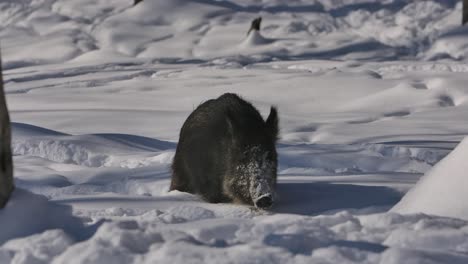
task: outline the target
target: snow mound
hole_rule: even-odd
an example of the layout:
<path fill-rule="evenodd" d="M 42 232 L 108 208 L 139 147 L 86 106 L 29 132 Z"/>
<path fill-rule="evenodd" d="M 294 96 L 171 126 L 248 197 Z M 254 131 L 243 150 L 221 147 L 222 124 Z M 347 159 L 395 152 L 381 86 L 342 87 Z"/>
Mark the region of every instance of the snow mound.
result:
<path fill-rule="evenodd" d="M 153 220 L 149 221 L 124 220 L 103 223 L 89 239 L 78 243 L 73 243 L 63 232 L 52 230 L 29 238 L 9 241 L 0 251 L 0 261 L 17 263 L 19 259 L 28 260 L 19 263 L 260 263 L 424 263 L 466 263 L 466 234 L 467 222 L 454 219 L 440 218 L 430 218 L 424 215 L 406 216 L 395 214 L 383 214 L 360 216 L 353 215 L 348 212 L 341 212 L 336 214 L 311 217 L 292 215 L 279 215 L 247 217 L 230 219 L 195 218 L 191 221 L 182 223 Z M 198 215 L 198 210 L 191 212 Z M 32 262 L 37 259 L 42 261 Z"/>
<path fill-rule="evenodd" d="M 53 229 L 61 229 L 75 237 L 78 234 L 83 234 L 84 227 L 82 221 L 72 215 L 72 211 L 70 206 L 57 204 L 48 201 L 46 197 L 39 195 L 20 189 L 16 189 L 13 193 L 12 196 L 4 209 L 0 211 L 0 222 L 2 226 L 0 230 L 0 245 L 11 239 L 28 236 L 40 233 L 46 230 Z"/>
<path fill-rule="evenodd" d="M 163 152 L 175 147 L 173 143 L 161 141 L 156 139 L 132 135 L 120 134 L 106 134 L 84 135 L 69 135 L 40 127 L 22 123 L 13 123 L 13 137 L 12 146 L 13 154 L 17 156 L 28 156 L 39 157 L 59 163 L 72 164 L 90 167 L 109 167 L 116 166 L 133 168 L 146 165 L 153 163 L 168 163 L 172 158 L 172 152 Z M 137 160 L 131 155 L 146 153 L 145 157 Z"/>
<path fill-rule="evenodd" d="M 468 48 L 466 44 L 468 40 L 468 29 L 465 27 L 457 27 L 442 34 L 433 44 L 431 48 L 427 51 L 426 58 L 430 60 L 445 59 L 464 60 L 468 51 Z"/>
<path fill-rule="evenodd" d="M 269 39 L 266 38 L 261 35 L 259 31 L 255 30 L 252 30 L 250 34 L 247 37 L 242 43 L 241 46 L 245 46 L 248 47 L 262 45 L 269 44 L 273 42 L 273 40 Z"/>
<path fill-rule="evenodd" d="M 20 238 L 8 241 L 2 247 L 5 253 L 2 259 L 2 251 L 0 251 L 0 263 L 22 263 L 26 264 L 31 263 L 50 263 L 51 259 L 59 255 L 75 242 L 73 239 L 62 230 L 55 229 L 46 231 L 40 234 L 33 235 L 26 238 Z"/>
<path fill-rule="evenodd" d="M 468 163 L 465 161 L 468 154 L 468 138 L 465 138 L 454 150 L 427 173 L 403 198 L 399 203 L 392 208 L 392 212 L 405 213 L 423 213 L 464 219 L 468 221 L 468 206 L 466 202 L 468 199 L 467 185 L 468 187 L 468 176 L 466 173 L 468 170 Z"/>

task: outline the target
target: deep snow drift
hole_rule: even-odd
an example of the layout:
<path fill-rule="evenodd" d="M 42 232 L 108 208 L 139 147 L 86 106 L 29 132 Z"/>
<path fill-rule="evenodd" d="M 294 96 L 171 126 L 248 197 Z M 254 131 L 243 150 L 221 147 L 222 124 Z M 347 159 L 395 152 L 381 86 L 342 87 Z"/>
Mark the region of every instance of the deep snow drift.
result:
<path fill-rule="evenodd" d="M 415 187 L 407 193 L 405 197 L 392 209 L 392 211 L 402 213 L 423 213 L 437 215 L 448 216 L 468 220 L 468 207 L 466 202 L 468 199 L 467 194 L 468 178 L 466 174 L 468 167 L 466 162 L 468 139 L 465 139 L 446 157 L 435 166 L 428 174 L 421 178 Z"/>
<path fill-rule="evenodd" d="M 132 8 L 133 1 L 77 0 L 9 0 L 0 2 L 0 34 L 6 93 L 12 119 L 16 190 L 8 207 L 0 212 L 0 263 L 399 263 L 468 263 L 468 226 L 465 203 L 452 201 L 466 197 L 463 173 L 466 141 L 447 156 L 468 134 L 467 44 L 466 29 L 459 26 L 461 19 L 461 1 L 359 0 L 249 0 L 227 1 L 203 0 L 147 0 Z M 279 108 L 280 120 L 278 204 L 269 212 L 234 204 L 209 204 L 188 193 L 169 192 L 170 167 L 182 123 L 196 106 L 225 92 L 237 93 L 249 100 L 266 116 L 271 104 Z M 263 16 L 262 32 L 246 35 L 251 19 Z M 390 211 L 426 172 L 424 179 L 394 209 Z M 447 193 L 433 200 L 431 191 Z"/>

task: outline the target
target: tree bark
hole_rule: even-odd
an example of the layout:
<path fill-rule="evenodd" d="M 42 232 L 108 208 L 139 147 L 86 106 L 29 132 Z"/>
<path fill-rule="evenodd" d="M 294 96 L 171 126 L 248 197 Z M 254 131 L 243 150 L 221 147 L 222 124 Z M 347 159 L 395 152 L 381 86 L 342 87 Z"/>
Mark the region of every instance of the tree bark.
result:
<path fill-rule="evenodd" d="M 463 0 L 462 17 L 462 25 L 465 25 L 468 21 L 468 0 Z"/>
<path fill-rule="evenodd" d="M 259 17 L 255 19 L 251 22 L 251 26 L 247 33 L 248 36 L 252 30 L 256 31 L 260 31 L 262 18 L 260 17 Z"/>
<path fill-rule="evenodd" d="M 4 94 L 2 74 L 1 61 L 0 59 L 0 208 L 3 208 L 6 204 L 14 188 L 13 179 L 13 169 L 11 147 L 11 134 L 10 121 L 8 111 Z"/>

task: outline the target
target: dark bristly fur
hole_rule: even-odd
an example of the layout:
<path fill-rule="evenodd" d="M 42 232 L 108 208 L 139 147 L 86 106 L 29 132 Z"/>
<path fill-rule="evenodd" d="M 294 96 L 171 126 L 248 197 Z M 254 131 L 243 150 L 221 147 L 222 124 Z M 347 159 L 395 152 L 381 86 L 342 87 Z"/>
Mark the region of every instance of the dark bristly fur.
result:
<path fill-rule="evenodd" d="M 278 121 L 277 110 L 272 106 L 268 119 L 264 121 L 258 111 L 250 104 L 235 94 L 227 93 L 218 98 L 207 101 L 195 109 L 186 120 L 180 132 L 180 137 L 172 167 L 172 180 L 170 189 L 202 195 L 204 199 L 212 203 L 225 202 L 238 202 L 255 205 L 259 207 L 269 207 L 273 201 L 276 179 L 277 155 L 275 146 L 278 134 Z M 262 196 L 267 198 L 262 200 L 260 205 L 256 203 Z"/>

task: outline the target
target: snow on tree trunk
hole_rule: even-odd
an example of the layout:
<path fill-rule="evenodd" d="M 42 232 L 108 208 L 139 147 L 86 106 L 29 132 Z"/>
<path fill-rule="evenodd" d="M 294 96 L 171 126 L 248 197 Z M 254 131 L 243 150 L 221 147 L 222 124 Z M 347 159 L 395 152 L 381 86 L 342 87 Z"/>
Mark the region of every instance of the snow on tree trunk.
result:
<path fill-rule="evenodd" d="M 462 13 L 463 11 L 462 18 L 462 25 L 465 25 L 468 21 L 468 0 L 463 0 L 463 4 Z"/>
<path fill-rule="evenodd" d="M 10 145 L 11 139 L 10 123 L 3 87 L 3 83 L 1 67 L 1 61 L 0 63 L 0 208 L 3 208 L 8 200 L 12 191 L 14 187 L 13 182 L 13 174 L 12 157 Z"/>

